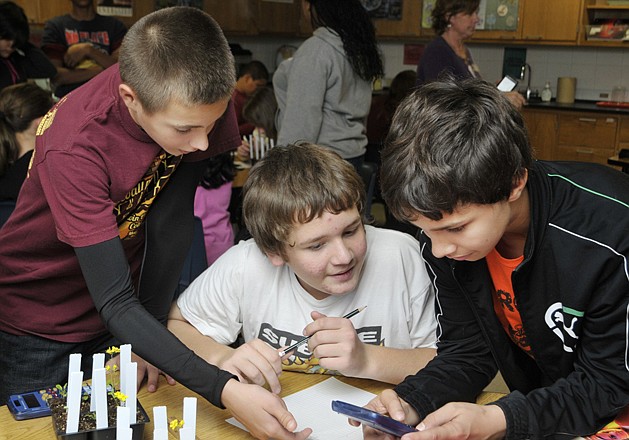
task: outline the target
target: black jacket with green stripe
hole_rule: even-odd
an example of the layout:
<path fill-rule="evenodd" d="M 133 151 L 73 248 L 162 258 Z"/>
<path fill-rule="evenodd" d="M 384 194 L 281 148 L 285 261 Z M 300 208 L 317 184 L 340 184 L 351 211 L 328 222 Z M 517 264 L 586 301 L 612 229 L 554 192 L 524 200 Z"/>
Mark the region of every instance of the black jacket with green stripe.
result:
<path fill-rule="evenodd" d="M 514 291 L 532 358 L 512 342 L 495 315 L 492 301 L 493 285 L 485 259 L 473 262 L 438 259 L 432 255 L 430 238 L 421 233 L 422 251 L 436 290 L 436 310 L 438 322 L 438 356 L 416 375 L 408 377 L 394 390 L 423 417 L 450 401 L 473 401 L 499 370 L 512 392 L 495 403 L 506 413 L 508 439 L 570 438 L 592 434 L 611 421 L 621 408 L 629 403 L 629 176 L 602 165 L 568 162 L 538 162 L 529 171 L 528 187 L 531 219 L 522 263 L 511 274 Z"/>

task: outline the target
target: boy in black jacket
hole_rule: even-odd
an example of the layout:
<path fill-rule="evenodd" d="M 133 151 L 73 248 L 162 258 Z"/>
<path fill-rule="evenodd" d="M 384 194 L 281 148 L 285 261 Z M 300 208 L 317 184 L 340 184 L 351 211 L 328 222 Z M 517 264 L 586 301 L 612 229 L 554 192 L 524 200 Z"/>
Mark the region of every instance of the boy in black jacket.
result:
<path fill-rule="evenodd" d="M 534 161 L 521 114 L 493 86 L 475 79 L 457 83 L 450 81 L 427 84 L 412 94 L 397 110 L 383 155 L 382 195 L 393 214 L 420 227 L 423 252 L 436 289 L 438 326 L 438 356 L 423 369 L 373 400 L 368 407 L 418 427 L 420 432 L 408 435 L 404 439 L 445 438 L 569 438 L 594 434 L 629 404 L 628 314 L 629 282 L 627 259 L 629 252 L 629 177 L 602 165 L 579 163 Z M 512 392 L 492 405 L 481 406 L 471 403 L 499 370 Z M 367 438 L 379 438 L 376 432 L 368 429 Z"/>

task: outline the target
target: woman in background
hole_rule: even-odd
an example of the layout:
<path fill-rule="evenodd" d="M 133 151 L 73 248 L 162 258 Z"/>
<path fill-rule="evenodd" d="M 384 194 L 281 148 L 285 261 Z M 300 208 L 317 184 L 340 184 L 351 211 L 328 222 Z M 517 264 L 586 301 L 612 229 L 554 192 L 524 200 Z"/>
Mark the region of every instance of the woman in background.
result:
<path fill-rule="evenodd" d="M 0 200 L 16 200 L 22 184 L 26 178 L 29 164 L 35 145 L 35 136 L 38 124 L 53 104 L 51 94 L 32 83 L 23 83 L 7 87 L 0 91 Z"/>
<path fill-rule="evenodd" d="M 447 75 L 452 76 L 458 79 L 481 78 L 480 70 L 473 59 L 471 53 L 465 44 L 465 40 L 469 39 L 473 34 L 479 21 L 478 11 L 480 0 L 437 0 L 431 14 L 432 22 L 432 27 L 437 36 L 425 48 L 424 52 L 419 61 L 417 69 L 417 85 L 420 86 L 427 82 L 436 80 Z M 519 109 L 525 101 L 524 97 L 516 91 L 505 92 L 505 96 Z"/>
<path fill-rule="evenodd" d="M 30 32 L 27 18 L 22 8 L 11 1 L 1 1 L 0 6 L 0 88 L 23 82 L 30 78 L 52 78 L 56 76 L 57 72 L 56 68 L 41 50 L 29 42 Z"/>
<path fill-rule="evenodd" d="M 360 0 L 302 0 L 303 13 L 314 29 L 313 35 L 300 46 L 293 58 L 285 61 L 279 66 L 273 78 L 273 82 L 280 111 L 277 118 L 278 144 L 286 144 L 305 141 L 325 146 L 335 151 L 358 168 L 363 161 L 367 143 L 365 125 L 370 106 L 373 80 L 383 75 L 383 66 L 376 40 L 374 26 Z"/>

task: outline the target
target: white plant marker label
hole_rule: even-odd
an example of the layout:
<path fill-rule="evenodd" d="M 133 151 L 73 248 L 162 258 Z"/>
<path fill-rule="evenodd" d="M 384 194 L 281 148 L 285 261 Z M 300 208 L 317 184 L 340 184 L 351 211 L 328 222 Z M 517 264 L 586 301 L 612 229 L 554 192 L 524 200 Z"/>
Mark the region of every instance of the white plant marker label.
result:
<path fill-rule="evenodd" d="M 155 440 L 168 440 L 168 431 L 167 410 L 166 406 L 157 406 L 153 408 L 153 423 L 154 427 L 153 438 Z"/>
<path fill-rule="evenodd" d="M 93 371 L 92 382 L 91 403 L 96 408 L 91 411 L 96 411 L 96 429 L 103 429 L 108 427 L 107 397 L 106 386 L 106 372 L 105 368 L 100 368 Z"/>
<path fill-rule="evenodd" d="M 127 432 L 130 428 L 129 416 L 130 412 L 128 407 L 121 407 L 117 407 L 116 422 L 116 439 L 118 440 L 122 439 L 126 439 Z M 129 439 L 132 437 L 128 437 Z"/>
<path fill-rule="evenodd" d="M 137 363 L 133 362 L 128 363 L 124 373 L 125 377 L 126 389 L 121 389 L 122 393 L 126 395 L 126 399 L 124 404 L 130 411 L 130 420 L 133 425 L 137 422 Z"/>
<path fill-rule="evenodd" d="M 67 411 L 66 434 L 74 433 L 78 432 L 79 418 L 80 414 L 81 396 L 82 391 L 83 373 L 82 371 L 75 371 L 70 374 L 68 379 L 67 396 Z"/>
<path fill-rule="evenodd" d="M 120 346 L 119 360 L 120 364 L 119 366 L 120 376 L 120 391 L 126 394 L 126 382 L 125 384 L 126 379 L 125 370 L 127 369 L 127 365 L 131 362 L 131 344 L 124 344 Z"/>
<path fill-rule="evenodd" d="M 96 411 L 96 407 L 95 398 L 96 400 L 95 391 L 95 384 L 94 379 L 95 375 L 95 371 L 99 369 L 104 369 L 105 355 L 104 353 L 96 353 L 91 357 L 93 357 L 92 370 L 92 391 L 90 397 L 90 411 L 92 412 Z M 103 388 L 104 391 L 107 388 Z"/>
<path fill-rule="evenodd" d="M 196 434 L 196 422 L 197 402 L 197 398 L 193 397 L 185 397 L 183 400 L 183 413 L 184 429 L 190 429 L 192 432 L 192 440 Z"/>

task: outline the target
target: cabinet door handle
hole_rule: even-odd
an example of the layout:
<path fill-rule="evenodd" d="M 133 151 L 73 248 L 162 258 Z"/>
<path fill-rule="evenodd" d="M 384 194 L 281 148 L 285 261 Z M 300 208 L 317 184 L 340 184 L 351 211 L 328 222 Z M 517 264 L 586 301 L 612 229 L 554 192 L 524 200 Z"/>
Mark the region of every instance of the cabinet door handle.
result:
<path fill-rule="evenodd" d="M 577 148 L 576 151 L 579 154 L 592 154 L 595 152 L 591 149 L 583 149 Z"/>
<path fill-rule="evenodd" d="M 578 119 L 581 122 L 589 122 L 596 123 L 597 119 L 595 118 L 588 118 L 582 117 Z"/>
<path fill-rule="evenodd" d="M 532 36 L 525 36 L 524 39 L 529 40 L 541 40 L 544 38 L 540 35 L 534 35 Z"/>

